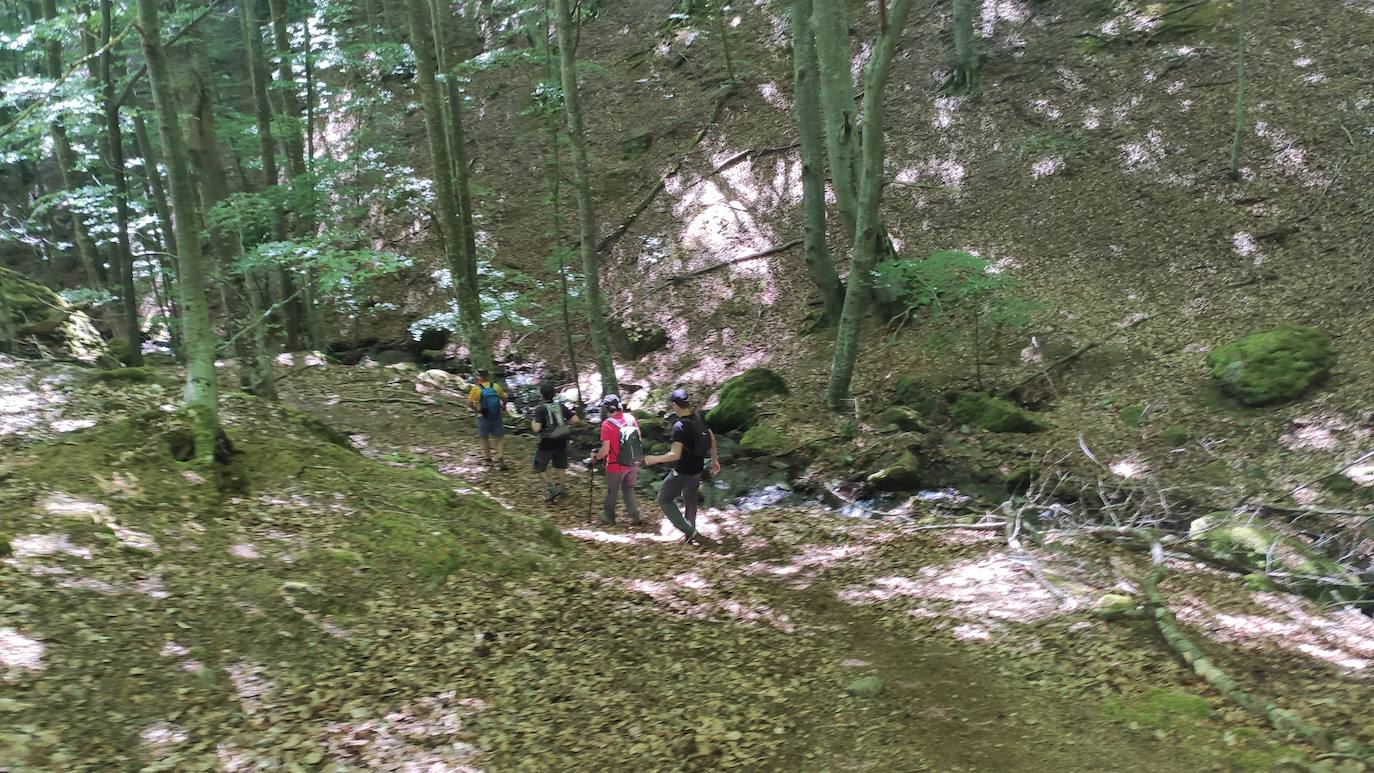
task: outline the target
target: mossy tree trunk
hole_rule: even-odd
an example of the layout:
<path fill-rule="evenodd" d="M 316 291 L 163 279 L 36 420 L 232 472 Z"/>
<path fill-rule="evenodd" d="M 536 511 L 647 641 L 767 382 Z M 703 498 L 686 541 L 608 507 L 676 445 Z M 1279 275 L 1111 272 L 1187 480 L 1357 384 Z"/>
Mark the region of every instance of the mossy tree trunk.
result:
<path fill-rule="evenodd" d="M 125 337 L 129 344 L 128 366 L 142 365 L 142 332 L 139 317 L 139 306 L 134 274 L 134 264 L 129 234 L 128 184 L 126 175 L 122 128 L 120 122 L 120 105 L 116 98 L 113 68 L 114 55 L 112 41 L 113 15 L 112 0 L 100 0 L 100 40 L 103 52 L 99 62 L 104 106 L 107 153 L 115 194 L 116 236 L 117 253 L 115 262 L 120 282 L 120 294 Z"/>
<path fill-rule="evenodd" d="M 811 28 L 812 0 L 793 0 L 791 13 L 794 63 L 794 113 L 798 128 L 801 162 L 804 255 L 809 275 L 821 296 L 825 320 L 832 325 L 839 321 L 843 300 L 842 290 L 826 240 L 826 226 L 824 168 L 825 147 L 820 115 L 820 95 L 815 44 Z"/>
<path fill-rule="evenodd" d="M 407 0 L 407 15 L 417 67 L 417 85 L 423 110 L 432 165 L 436 200 L 445 253 L 459 310 L 459 322 L 473 362 L 479 368 L 493 368 L 493 357 L 483 329 L 480 302 L 474 268 L 468 266 L 464 254 L 461 213 L 454 184 L 442 98 L 436 77 L 437 63 L 430 8 L 427 0 Z"/>
<path fill-rule="evenodd" d="M 150 196 L 152 200 L 162 234 L 164 250 L 174 256 L 178 253 L 176 237 L 167 190 L 163 182 L 160 156 L 148 133 L 145 120 L 141 111 L 136 111 L 133 116 L 136 142 L 140 156 L 143 160 L 142 168 L 151 192 Z"/>
<path fill-rule="evenodd" d="M 843 1 L 813 2 L 812 29 L 818 64 L 820 98 L 825 127 L 825 143 L 829 161 L 830 177 L 846 241 L 852 243 L 856 227 L 857 170 L 856 149 L 858 136 L 855 94 L 851 72 L 851 51 L 849 41 L 849 27 Z"/>
<path fill-rule="evenodd" d="M 472 287 L 479 287 L 476 231 L 471 194 L 471 180 L 465 130 L 462 117 L 462 111 L 465 101 L 459 80 L 452 71 L 457 57 L 451 49 L 453 40 L 456 36 L 452 23 L 454 18 L 443 0 L 433 0 L 431 5 L 436 55 L 443 81 L 446 131 L 458 208 L 462 241 L 461 257 Z"/>
<path fill-rule="evenodd" d="M 971 92 L 975 90 L 979 59 L 974 30 L 974 19 L 975 5 L 973 0 L 953 0 L 953 31 L 955 55 L 954 71 L 951 77 L 953 89 Z"/>
<path fill-rule="evenodd" d="M 554 0 L 555 18 L 559 50 L 564 109 L 573 164 L 573 181 L 578 210 L 580 251 L 583 263 L 585 307 L 591 340 L 601 378 L 603 394 L 618 393 L 619 387 L 612 353 L 604 304 L 599 280 L 598 237 L 590 186 L 590 174 L 576 72 L 575 30 L 569 0 Z"/>
<path fill-rule="evenodd" d="M 239 14 L 254 103 L 255 122 L 260 148 L 263 178 L 261 185 L 263 191 L 268 192 L 279 183 L 279 178 L 272 127 L 272 114 L 268 89 L 269 80 L 259 24 L 256 14 L 256 3 L 250 0 L 239 3 Z M 272 221 L 273 238 L 279 241 L 286 240 L 285 217 L 282 206 L 273 206 Z"/>
<path fill-rule="evenodd" d="M 167 157 L 172 207 L 176 221 L 177 241 L 181 251 L 179 255 L 183 338 L 185 343 L 187 380 L 184 401 L 194 420 L 195 458 L 205 464 L 212 463 L 220 429 L 219 424 L 214 360 L 215 346 L 206 294 L 207 284 L 198 230 L 199 219 L 187 148 L 178 129 L 177 107 L 172 76 L 161 44 L 159 0 L 137 0 L 144 52 L 148 65 L 148 75 L 159 120 L 162 144 Z"/>
<path fill-rule="evenodd" d="M 883 99 L 895 51 L 899 46 L 913 0 L 896 0 L 887 16 L 888 24 L 879 37 L 865 71 L 865 90 L 863 100 L 863 142 L 856 216 L 857 224 L 848 283 L 836 341 L 827 395 L 827 405 L 836 410 L 843 408 L 848 398 L 858 351 L 858 338 L 869 306 L 868 297 L 874 266 L 886 243 L 880 212 L 885 150 L 884 109 Z"/>

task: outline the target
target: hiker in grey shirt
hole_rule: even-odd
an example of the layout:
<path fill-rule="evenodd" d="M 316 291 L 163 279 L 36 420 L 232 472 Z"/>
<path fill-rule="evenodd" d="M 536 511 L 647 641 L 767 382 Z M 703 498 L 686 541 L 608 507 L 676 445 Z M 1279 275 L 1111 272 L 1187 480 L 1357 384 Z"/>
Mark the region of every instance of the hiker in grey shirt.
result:
<path fill-rule="evenodd" d="M 676 388 L 670 395 L 671 405 L 675 418 L 671 434 L 671 448 L 667 454 L 644 457 L 644 464 L 675 463 L 674 468 L 664 483 L 657 498 L 657 503 L 672 524 L 685 535 L 684 543 L 699 541 L 695 524 L 699 488 L 708 460 L 711 474 L 716 475 L 720 470 L 715 436 L 707 426 L 703 417 L 692 405 L 688 391 Z M 675 501 L 680 496 L 684 498 L 684 512 L 679 510 Z"/>

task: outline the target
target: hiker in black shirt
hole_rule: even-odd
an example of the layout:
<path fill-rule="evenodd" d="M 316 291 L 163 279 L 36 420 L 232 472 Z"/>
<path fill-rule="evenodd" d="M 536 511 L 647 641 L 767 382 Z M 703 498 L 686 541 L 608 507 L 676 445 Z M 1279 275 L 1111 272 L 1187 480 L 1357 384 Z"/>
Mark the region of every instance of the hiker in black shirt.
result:
<path fill-rule="evenodd" d="M 553 383 L 545 382 L 540 385 L 540 392 L 543 404 L 534 410 L 531 429 L 540 437 L 534 456 L 533 470 L 543 478 L 546 484 L 546 501 L 551 502 L 568 493 L 563 485 L 568 465 L 568 450 L 571 426 L 580 423 L 580 419 L 565 405 L 557 399 Z"/>
<path fill-rule="evenodd" d="M 663 455 L 644 457 L 645 465 L 676 462 L 674 469 L 664 483 L 657 498 L 657 502 L 671 523 L 685 535 L 684 542 L 693 542 L 698 537 L 695 525 L 699 486 L 708 462 L 712 475 L 718 474 L 720 469 L 715 436 L 706 425 L 703 417 L 692 406 L 689 394 L 683 389 L 676 389 L 670 395 L 673 411 L 676 417 L 672 430 L 670 452 Z M 684 512 L 679 510 L 675 501 L 681 495 L 684 499 Z"/>

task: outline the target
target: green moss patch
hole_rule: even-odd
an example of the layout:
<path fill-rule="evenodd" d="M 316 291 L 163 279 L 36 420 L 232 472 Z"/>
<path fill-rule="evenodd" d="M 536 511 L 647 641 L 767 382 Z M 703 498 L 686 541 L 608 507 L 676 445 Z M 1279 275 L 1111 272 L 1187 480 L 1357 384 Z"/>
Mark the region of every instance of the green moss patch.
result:
<path fill-rule="evenodd" d="M 753 368 L 726 381 L 720 389 L 717 405 L 706 414 L 706 422 L 715 432 L 726 432 L 749 429 L 757 420 L 757 404 L 762 398 L 772 395 L 785 395 L 789 393 L 785 381 L 774 371 L 764 368 Z"/>
<path fill-rule="evenodd" d="M 1119 698 L 1109 698 L 1106 702 L 1106 711 L 1108 715 L 1136 725 L 1164 730 L 1180 730 L 1187 729 L 1212 717 L 1212 710 L 1204 697 L 1189 692 L 1155 689 L 1138 696 Z"/>
<path fill-rule="evenodd" d="M 1325 377 L 1336 362 L 1337 356 L 1329 338 L 1322 332 L 1312 327 L 1286 325 L 1249 335 L 1218 347 L 1209 354 L 1207 360 L 1212 376 L 1218 380 L 1226 391 L 1247 405 L 1262 405 L 1297 398 Z"/>
<path fill-rule="evenodd" d="M 983 393 L 966 392 L 959 395 L 952 410 L 952 416 L 958 424 L 980 427 L 996 433 L 1029 433 L 1043 431 L 1048 427 L 1041 419 L 1009 402 Z"/>
<path fill-rule="evenodd" d="M 742 452 L 759 455 L 770 455 L 784 450 L 785 441 L 780 431 L 766 425 L 756 425 L 745 432 L 740 441 L 739 447 Z"/>
<path fill-rule="evenodd" d="M 921 487 L 923 467 L 919 458 L 909 451 L 904 451 L 895 460 L 867 477 L 866 482 L 875 489 L 881 491 L 898 491 L 915 489 Z"/>
<path fill-rule="evenodd" d="M 904 375 L 897 380 L 894 391 L 894 400 L 899 404 L 913 409 L 928 417 L 933 415 L 938 411 L 940 402 L 939 396 L 921 377 L 913 375 Z"/>

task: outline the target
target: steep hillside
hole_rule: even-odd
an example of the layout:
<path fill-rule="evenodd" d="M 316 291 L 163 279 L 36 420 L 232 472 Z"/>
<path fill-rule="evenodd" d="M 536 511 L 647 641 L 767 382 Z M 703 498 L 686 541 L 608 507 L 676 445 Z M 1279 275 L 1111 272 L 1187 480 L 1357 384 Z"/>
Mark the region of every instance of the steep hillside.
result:
<path fill-rule="evenodd" d="M 863 406 L 885 402 L 897 376 L 916 373 L 936 394 L 956 388 L 1008 386 L 1060 356 L 1096 345 L 1039 387 L 1031 402 L 1048 413 L 1053 430 L 1022 449 L 1074 449 L 1082 437 L 1103 463 L 1129 475 L 1210 465 L 1197 498 L 1230 505 L 1213 487 L 1286 492 L 1346 461 L 1368 435 L 1369 318 L 1370 223 L 1374 87 L 1363 77 L 1374 37 L 1374 9 L 1360 2 L 1315 5 L 1300 13 L 1287 3 L 1250 2 L 1249 110 L 1241 182 L 1225 176 L 1233 122 L 1235 8 L 1219 3 L 1185 7 L 1064 1 L 984 4 L 978 31 L 985 64 L 976 96 L 942 95 L 938 90 L 951 56 L 944 8 L 914 15 L 889 88 L 887 223 L 905 258 L 956 248 L 989 257 L 1021 284 L 1020 298 L 1039 306 L 1029 325 L 995 333 L 976 375 L 967 321 L 917 318 L 894 333 L 874 327 L 861 358 L 856 390 Z M 797 248 L 799 188 L 786 20 L 777 4 L 743 8 L 730 31 L 739 81 L 727 90 L 718 38 L 686 28 L 661 36 L 661 9 L 651 3 L 610 4 L 583 31 L 584 78 L 601 234 L 615 237 L 604 270 L 609 304 L 623 322 L 663 326 L 668 346 L 638 361 L 621 358 L 626 383 L 688 382 L 710 388 L 744 367 L 767 363 L 794 383 L 795 411 L 811 414 L 830 364 L 826 333 L 801 333 L 814 307 Z M 481 224 L 494 267 L 535 276 L 542 286 L 489 277 L 537 307 L 557 297 L 548 270 L 550 212 L 541 173 L 530 165 L 547 147 L 528 95 L 540 72 L 523 65 L 475 74 L 472 89 L 480 107 L 471 125 Z M 1281 322 L 1318 323 L 1336 340 L 1341 362 L 1323 392 L 1275 411 L 1245 411 L 1222 399 L 1205 374 L 1204 352 L 1233 337 Z M 520 357 L 559 370 L 565 363 L 557 325 L 512 331 L 503 339 Z M 417 294 L 373 330 L 384 340 L 446 301 L 426 277 L 416 277 Z M 871 40 L 870 14 L 855 7 L 856 41 Z M 775 247 L 788 248 L 688 277 L 682 275 Z M 845 243 L 831 230 L 831 249 L 843 261 Z M 565 231 L 572 218 L 571 196 L 563 200 Z M 1312 450 L 1300 464 L 1284 451 Z M 992 461 L 1008 459 L 1008 449 L 995 447 Z"/>

